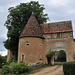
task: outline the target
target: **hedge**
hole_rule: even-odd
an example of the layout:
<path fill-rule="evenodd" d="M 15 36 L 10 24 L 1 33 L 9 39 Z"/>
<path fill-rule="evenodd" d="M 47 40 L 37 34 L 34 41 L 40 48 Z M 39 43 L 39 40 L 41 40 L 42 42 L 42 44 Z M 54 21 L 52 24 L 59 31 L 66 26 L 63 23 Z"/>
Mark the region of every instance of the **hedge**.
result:
<path fill-rule="evenodd" d="M 75 62 L 67 62 L 63 63 L 63 69 L 64 75 L 75 75 Z"/>

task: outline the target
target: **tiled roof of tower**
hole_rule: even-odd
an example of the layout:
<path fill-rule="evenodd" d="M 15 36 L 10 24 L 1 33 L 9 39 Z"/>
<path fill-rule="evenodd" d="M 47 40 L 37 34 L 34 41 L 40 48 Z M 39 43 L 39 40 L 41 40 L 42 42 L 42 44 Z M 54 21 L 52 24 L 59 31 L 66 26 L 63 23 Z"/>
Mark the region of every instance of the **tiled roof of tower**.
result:
<path fill-rule="evenodd" d="M 38 23 L 34 15 L 35 14 L 32 14 L 26 25 L 23 30 L 20 36 L 20 38 L 23 37 L 38 37 L 43 38 L 43 34 L 42 27 L 41 27 L 39 23 L 38 25 Z"/>
<path fill-rule="evenodd" d="M 72 25 L 71 21 L 63 21 L 61 22 L 49 23 L 44 24 L 40 24 L 43 30 L 43 33 L 54 33 L 65 32 L 74 31 L 72 29 Z"/>

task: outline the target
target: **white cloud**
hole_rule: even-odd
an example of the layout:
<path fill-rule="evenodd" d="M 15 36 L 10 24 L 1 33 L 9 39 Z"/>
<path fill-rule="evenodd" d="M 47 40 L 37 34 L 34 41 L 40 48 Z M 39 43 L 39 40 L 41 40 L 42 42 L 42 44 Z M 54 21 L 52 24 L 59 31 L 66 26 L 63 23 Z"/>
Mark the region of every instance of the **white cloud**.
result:
<path fill-rule="evenodd" d="M 75 10 L 69 10 L 69 12 L 67 13 L 74 15 L 75 14 Z"/>
<path fill-rule="evenodd" d="M 8 54 L 6 53 L 9 51 L 6 50 L 4 51 L 0 51 L 0 55 L 4 56 Z"/>
<path fill-rule="evenodd" d="M 58 7 L 60 6 L 63 7 L 61 6 L 65 6 L 70 3 L 70 0 L 49 0 L 48 5 L 52 4 L 50 5 Z"/>

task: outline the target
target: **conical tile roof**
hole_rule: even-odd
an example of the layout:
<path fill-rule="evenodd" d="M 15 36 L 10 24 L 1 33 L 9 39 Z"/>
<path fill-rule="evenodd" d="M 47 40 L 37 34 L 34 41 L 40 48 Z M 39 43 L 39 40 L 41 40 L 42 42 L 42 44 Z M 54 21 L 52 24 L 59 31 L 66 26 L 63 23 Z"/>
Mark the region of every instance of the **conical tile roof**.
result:
<path fill-rule="evenodd" d="M 38 23 L 34 15 L 35 14 L 32 14 L 26 25 L 23 30 L 20 36 L 20 38 L 25 37 L 38 37 L 43 38 L 43 34 L 41 25 L 39 24 Z"/>

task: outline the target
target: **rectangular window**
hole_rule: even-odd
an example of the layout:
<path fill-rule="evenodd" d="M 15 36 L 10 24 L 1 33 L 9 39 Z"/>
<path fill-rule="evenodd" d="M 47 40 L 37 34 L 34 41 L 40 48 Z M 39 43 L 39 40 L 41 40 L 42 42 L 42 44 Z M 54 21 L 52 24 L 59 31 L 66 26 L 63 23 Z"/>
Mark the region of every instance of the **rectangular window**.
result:
<path fill-rule="evenodd" d="M 22 53 L 22 62 L 24 59 L 24 55 Z"/>
<path fill-rule="evenodd" d="M 57 38 L 60 38 L 60 33 L 57 33 Z"/>

